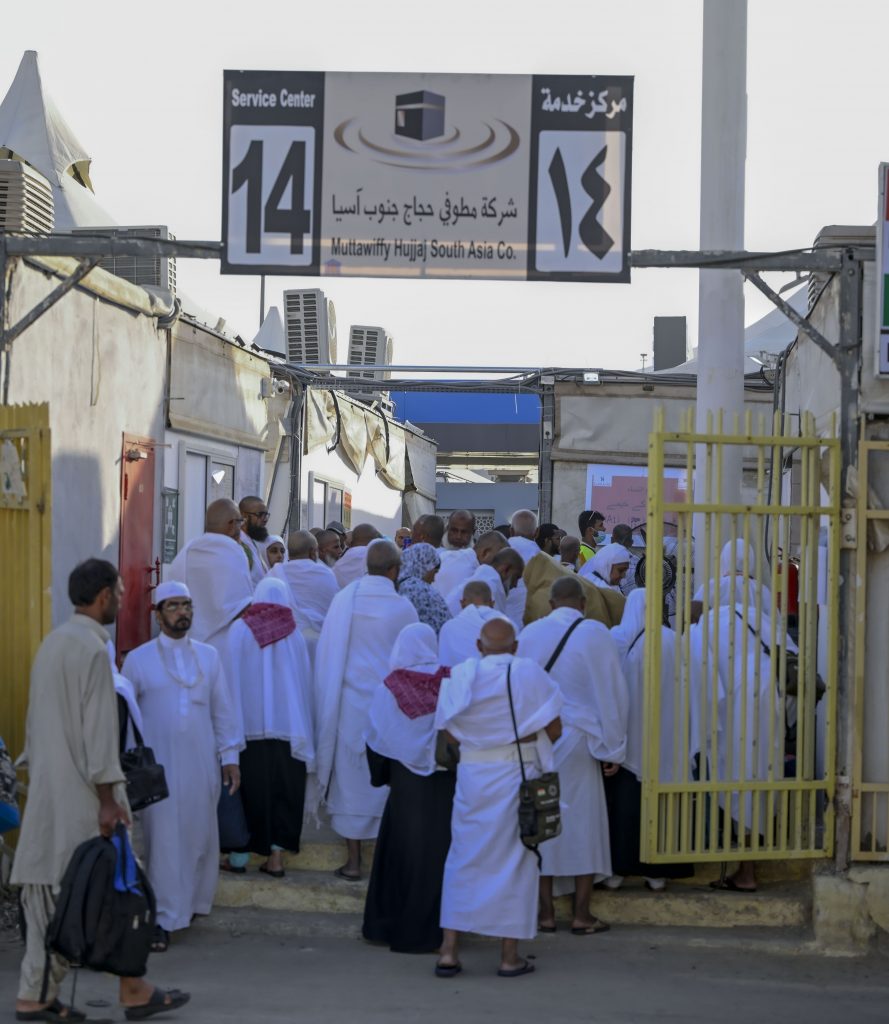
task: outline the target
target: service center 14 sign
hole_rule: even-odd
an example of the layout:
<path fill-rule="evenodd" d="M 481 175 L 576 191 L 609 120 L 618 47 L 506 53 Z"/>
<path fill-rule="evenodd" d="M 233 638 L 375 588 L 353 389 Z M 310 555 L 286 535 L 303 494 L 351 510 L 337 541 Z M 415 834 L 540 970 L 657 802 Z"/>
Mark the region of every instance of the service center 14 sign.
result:
<path fill-rule="evenodd" d="M 240 273 L 600 281 L 629 281 L 633 78 L 582 76 L 520 76 L 227 71 L 224 80 L 223 215 L 223 272 Z"/>

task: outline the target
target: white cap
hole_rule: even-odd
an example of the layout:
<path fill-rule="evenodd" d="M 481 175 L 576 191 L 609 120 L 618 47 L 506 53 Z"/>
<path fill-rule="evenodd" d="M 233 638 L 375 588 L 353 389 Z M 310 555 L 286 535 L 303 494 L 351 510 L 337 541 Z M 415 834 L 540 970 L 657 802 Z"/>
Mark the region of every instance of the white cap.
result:
<path fill-rule="evenodd" d="M 166 581 L 161 583 L 155 588 L 154 595 L 154 602 L 155 608 L 164 601 L 176 597 L 191 599 L 191 595 L 189 589 L 184 583 L 177 581 Z"/>

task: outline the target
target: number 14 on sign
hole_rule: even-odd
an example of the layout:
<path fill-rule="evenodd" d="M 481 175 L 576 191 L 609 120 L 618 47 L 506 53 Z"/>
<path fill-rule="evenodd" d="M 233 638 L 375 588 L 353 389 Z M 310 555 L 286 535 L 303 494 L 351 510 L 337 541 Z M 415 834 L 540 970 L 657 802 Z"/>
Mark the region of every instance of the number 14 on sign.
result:
<path fill-rule="evenodd" d="M 308 266 L 313 262 L 312 241 L 315 129 L 306 127 L 234 125 L 231 130 L 231 159 L 228 236 L 229 259 L 233 262 L 263 264 L 272 261 L 297 266 Z"/>

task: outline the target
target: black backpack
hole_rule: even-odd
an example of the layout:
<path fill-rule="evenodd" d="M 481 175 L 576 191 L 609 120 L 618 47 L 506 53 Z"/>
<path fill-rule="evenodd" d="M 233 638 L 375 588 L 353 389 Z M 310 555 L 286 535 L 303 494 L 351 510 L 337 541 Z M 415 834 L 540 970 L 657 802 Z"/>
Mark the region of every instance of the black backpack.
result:
<path fill-rule="evenodd" d="M 63 878 L 53 917 L 46 934 L 47 962 L 50 952 L 58 954 L 72 965 L 126 977 L 142 977 L 145 973 L 156 917 L 155 897 L 147 878 L 135 859 L 125 828 L 119 823 L 112 838 L 96 837 L 79 845 L 73 855 Z"/>

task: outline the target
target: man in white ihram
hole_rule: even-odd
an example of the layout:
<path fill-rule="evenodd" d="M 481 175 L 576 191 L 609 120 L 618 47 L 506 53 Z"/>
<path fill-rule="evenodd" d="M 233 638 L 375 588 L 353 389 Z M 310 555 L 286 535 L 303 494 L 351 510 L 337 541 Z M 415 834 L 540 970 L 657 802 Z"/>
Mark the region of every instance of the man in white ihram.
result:
<path fill-rule="evenodd" d="M 438 977 L 452 977 L 462 970 L 458 955 L 458 932 L 469 931 L 501 938 L 500 976 L 511 978 L 533 972 L 533 965 L 518 956 L 518 940 L 534 938 L 537 928 L 538 867 L 534 853 L 521 843 L 518 825 L 518 792 L 522 777 L 519 756 L 530 779 L 552 768 L 552 742 L 560 736 L 562 699 L 558 689 L 542 668 L 531 660 L 516 657 L 515 631 L 508 621 L 498 618 L 484 624 L 478 644 L 482 660 L 462 662 L 440 688 L 435 724 L 461 745 L 452 822 L 452 838 L 444 872 L 441 911 L 443 939 L 435 971 Z M 512 692 L 516 727 L 509 708 L 508 685 Z"/>
<path fill-rule="evenodd" d="M 368 713 L 373 694 L 389 671 L 389 655 L 402 628 L 419 620 L 412 604 L 394 590 L 402 557 L 399 549 L 392 541 L 377 539 L 367 546 L 367 574 L 345 587 L 332 601 L 317 644 L 315 669 L 316 747 L 317 782 L 320 799 L 325 802 L 335 831 L 347 841 L 347 862 L 336 871 L 337 876 L 355 881 L 361 877 L 360 842 L 376 838 L 388 794 L 386 788 L 371 787 L 364 737 L 369 724 Z"/>
<path fill-rule="evenodd" d="M 187 928 L 194 914 L 209 914 L 218 881 L 219 855 L 217 808 L 220 792 L 220 773 L 232 794 L 240 784 L 239 752 L 244 746 L 238 718 L 216 649 L 188 637 L 193 618 L 191 594 L 185 584 L 170 581 L 159 584 L 154 594 L 159 636 L 129 653 L 124 667 L 131 682 L 142 714 L 145 744 L 153 748 L 157 761 L 164 766 L 170 797 L 143 810 L 146 870 L 157 899 L 157 926 L 153 951 L 165 951 L 171 931 Z"/>
<path fill-rule="evenodd" d="M 490 588 L 484 581 L 468 582 L 464 587 L 460 613 L 443 624 L 439 634 L 439 660 L 441 665 L 454 666 L 467 659 L 480 657 L 477 644 L 482 627 L 491 619 L 502 614 L 495 610 Z"/>
<path fill-rule="evenodd" d="M 537 515 L 529 509 L 515 511 L 510 521 L 510 536 L 508 540 L 509 546 L 518 552 L 526 566 L 533 558 L 543 554 L 537 543 L 536 538 L 539 524 Z M 524 624 L 525 609 L 527 598 L 527 589 L 521 576 L 515 586 L 508 594 L 504 613 L 513 623 L 517 630 L 521 630 Z"/>
<path fill-rule="evenodd" d="M 585 600 L 582 584 L 574 575 L 557 578 L 550 589 L 551 614 L 528 625 L 519 636 L 519 653 L 545 667 L 562 692 L 564 732 L 554 747 L 555 764 L 560 777 L 561 798 L 570 811 L 563 816 L 562 834 L 541 846 L 540 931 L 554 932 L 553 877 L 574 877 L 575 904 L 571 930 L 574 935 L 588 935 L 607 930 L 608 925 L 591 915 L 589 907 L 595 875 L 609 877 L 612 871 L 606 798 L 602 775 L 616 773 L 626 754 L 629 698 L 616 644 L 604 624 L 584 618 Z"/>
<path fill-rule="evenodd" d="M 193 620 L 191 624 L 191 640 L 212 645 L 222 657 L 226 657 L 228 628 L 252 601 L 253 588 L 247 556 L 239 541 L 243 517 L 237 505 L 229 499 L 218 499 L 207 507 L 204 534 L 189 542 L 177 555 L 166 574 L 166 579 L 184 583 L 194 598 Z"/>
<path fill-rule="evenodd" d="M 310 659 L 313 665 L 315 651 L 323 623 L 331 603 L 339 592 L 339 585 L 331 569 L 319 559 L 319 547 L 316 539 L 309 531 L 296 531 L 288 535 L 288 547 L 289 560 L 274 566 L 270 571 L 269 575 L 286 583 L 289 589 L 298 629 L 306 643 Z"/>

